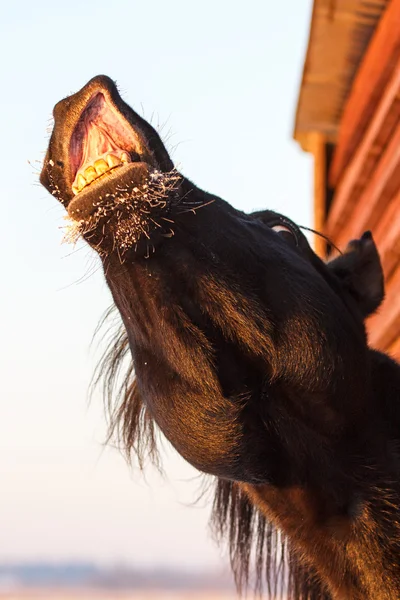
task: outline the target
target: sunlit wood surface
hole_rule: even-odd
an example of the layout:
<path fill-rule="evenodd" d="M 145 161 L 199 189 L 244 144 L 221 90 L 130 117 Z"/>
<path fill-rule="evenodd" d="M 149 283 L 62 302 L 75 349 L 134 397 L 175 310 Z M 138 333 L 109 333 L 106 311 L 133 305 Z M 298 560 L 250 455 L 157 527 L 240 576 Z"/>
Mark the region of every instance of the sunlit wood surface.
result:
<path fill-rule="evenodd" d="M 294 138 L 299 141 L 304 149 L 310 151 L 308 134 L 314 132 L 322 132 L 328 141 L 336 142 L 340 121 L 344 106 L 360 63 L 377 24 L 389 1 L 387 0 L 315 0 L 310 29 L 309 42 L 300 90 L 296 116 Z"/>
<path fill-rule="evenodd" d="M 331 168 L 331 184 L 336 185 L 342 173 L 357 147 L 366 128 L 376 112 L 376 105 L 393 72 L 394 68 L 400 57 L 400 0 L 390 0 L 379 22 L 371 41 L 366 50 L 352 84 L 350 97 L 346 101 L 345 109 L 341 118 L 337 144 L 337 148 Z"/>

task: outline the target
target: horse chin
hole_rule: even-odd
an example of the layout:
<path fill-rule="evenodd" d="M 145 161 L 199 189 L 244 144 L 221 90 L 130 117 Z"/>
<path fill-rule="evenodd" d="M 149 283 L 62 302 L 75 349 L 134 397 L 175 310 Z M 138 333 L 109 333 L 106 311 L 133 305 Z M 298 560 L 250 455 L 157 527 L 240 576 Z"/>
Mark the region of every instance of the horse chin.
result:
<path fill-rule="evenodd" d="M 67 208 L 68 215 L 72 220 L 81 221 L 92 217 L 101 211 L 124 202 L 130 194 L 134 195 L 139 189 L 143 194 L 150 177 L 150 173 L 155 170 L 149 165 L 143 162 L 137 162 L 118 167 L 117 169 L 105 174 L 76 195 L 69 204 Z"/>
<path fill-rule="evenodd" d="M 65 241 L 75 243 L 79 237 L 83 237 L 103 258 L 115 252 L 121 260 L 125 260 L 127 253 L 132 251 L 134 255 L 148 258 L 162 238 L 172 236 L 169 217 L 172 209 L 179 203 L 182 178 L 178 172 L 163 173 L 144 163 L 136 163 L 120 170 L 121 174 L 102 184 L 97 184 L 95 188 L 80 192 L 68 207 L 68 216 L 69 224 Z"/>

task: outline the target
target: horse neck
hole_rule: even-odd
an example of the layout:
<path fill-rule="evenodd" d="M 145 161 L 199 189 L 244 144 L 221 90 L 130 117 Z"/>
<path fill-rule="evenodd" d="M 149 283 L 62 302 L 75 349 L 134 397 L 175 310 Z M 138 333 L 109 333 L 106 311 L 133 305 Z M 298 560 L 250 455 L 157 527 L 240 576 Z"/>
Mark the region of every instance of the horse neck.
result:
<path fill-rule="evenodd" d="M 400 467 L 398 446 L 400 434 L 400 367 L 384 355 L 371 351 L 371 379 L 372 407 L 359 434 L 343 442 L 344 452 L 332 452 L 333 462 L 325 461 L 326 472 L 310 478 L 310 482 L 298 483 L 281 487 L 268 484 L 242 486 L 252 502 L 287 538 L 291 550 L 311 567 L 326 584 L 333 599 L 371 600 L 376 599 L 394 600 L 400 598 L 400 496 L 399 473 Z M 343 458 L 346 454 L 350 457 L 347 462 Z"/>

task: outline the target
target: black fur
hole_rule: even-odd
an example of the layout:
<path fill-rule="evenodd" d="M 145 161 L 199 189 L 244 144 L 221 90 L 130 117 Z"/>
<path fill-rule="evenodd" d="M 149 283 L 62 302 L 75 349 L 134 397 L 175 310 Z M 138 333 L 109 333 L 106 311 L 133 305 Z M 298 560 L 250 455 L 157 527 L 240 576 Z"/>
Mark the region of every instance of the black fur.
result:
<path fill-rule="evenodd" d="M 217 479 L 212 523 L 218 535 L 229 540 L 231 560 L 239 588 L 246 587 L 253 552 L 255 559 L 255 583 L 259 590 L 264 574 L 271 597 L 288 581 L 290 599 L 394 599 L 400 597 L 399 500 L 399 424 L 400 368 L 395 362 L 367 347 L 364 320 L 383 300 L 383 277 L 378 255 L 370 233 L 351 243 L 346 253 L 327 264 L 316 256 L 298 227 L 287 218 L 268 210 L 246 215 L 174 172 L 174 186 L 166 186 L 165 197 L 152 213 L 152 202 L 141 192 L 127 209 L 127 191 L 154 173 L 172 173 L 170 160 L 155 131 L 121 101 L 112 80 L 101 76 L 91 81 L 82 91 L 58 104 L 54 130 L 40 180 L 63 202 L 84 237 L 101 255 L 107 281 L 123 323 L 96 375 L 104 379 L 111 409 L 111 429 L 129 452 L 135 451 L 142 466 L 147 455 L 156 457 L 156 425 L 190 464 Z M 143 152 L 121 185 L 110 180 L 90 186 L 88 191 L 73 198 L 71 187 L 73 177 L 68 166 L 68 141 L 91 97 L 101 92 L 140 138 Z M 119 394 L 114 388 L 121 367 L 131 357 Z M 135 242 L 120 244 L 120 223 Z M 104 190 L 114 199 L 103 212 Z M 101 218 L 91 218 L 100 209 Z"/>

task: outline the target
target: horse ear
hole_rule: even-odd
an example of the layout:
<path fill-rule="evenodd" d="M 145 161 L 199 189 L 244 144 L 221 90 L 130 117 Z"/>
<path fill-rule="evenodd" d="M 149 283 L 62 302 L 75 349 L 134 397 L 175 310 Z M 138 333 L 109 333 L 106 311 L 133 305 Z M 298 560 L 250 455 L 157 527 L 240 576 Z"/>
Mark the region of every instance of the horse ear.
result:
<path fill-rule="evenodd" d="M 344 254 L 332 260 L 327 265 L 331 271 L 339 278 L 355 299 L 364 318 L 375 312 L 382 302 L 384 297 L 384 280 L 382 267 L 378 252 L 370 231 L 366 231 L 360 239 L 351 241 L 345 250 Z"/>

